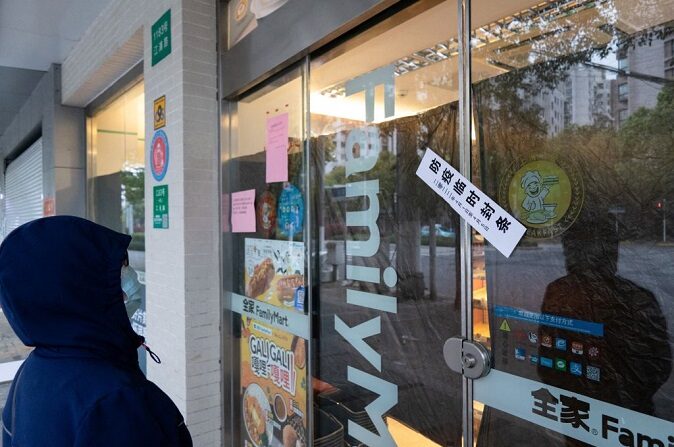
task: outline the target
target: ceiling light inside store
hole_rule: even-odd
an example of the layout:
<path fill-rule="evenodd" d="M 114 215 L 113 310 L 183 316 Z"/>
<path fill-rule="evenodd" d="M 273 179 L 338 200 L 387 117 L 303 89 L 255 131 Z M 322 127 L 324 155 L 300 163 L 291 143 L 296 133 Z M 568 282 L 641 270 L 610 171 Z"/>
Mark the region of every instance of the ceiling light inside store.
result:
<path fill-rule="evenodd" d="M 394 76 L 398 77 L 432 65 L 458 55 L 458 43 L 455 39 L 451 39 L 446 42 L 439 43 L 432 47 L 417 51 L 407 56 L 401 58 L 393 63 L 394 69 Z M 345 83 L 341 83 L 336 85 L 322 90 L 321 95 L 327 96 L 332 98 L 345 97 L 346 94 Z"/>
<path fill-rule="evenodd" d="M 593 49 L 606 47 L 623 26 L 626 0 L 566 0 L 543 2 L 528 7 L 525 0 L 512 5 L 508 12 L 498 15 L 489 15 L 474 29 L 471 37 L 472 57 L 471 77 L 477 83 L 514 70 L 523 69 L 546 61 L 559 59 Z M 315 78 L 316 90 L 312 92 L 311 103 L 312 114 L 332 116 L 355 121 L 365 121 L 364 94 L 347 96 L 345 84 L 352 81 L 391 64 L 395 79 L 395 118 L 414 115 L 438 106 L 458 100 L 458 42 L 455 38 L 443 40 L 443 32 L 431 33 L 429 39 L 416 39 L 409 43 L 406 36 L 415 36 L 408 32 L 394 36 L 395 27 L 373 44 L 354 51 L 350 51 L 323 65 L 312 73 L 312 84 Z M 375 123 L 393 119 L 384 117 L 383 90 L 379 85 L 375 94 Z M 414 25 L 422 28 L 440 14 L 436 11 Z M 415 47 L 424 49 L 412 51 Z"/>
<path fill-rule="evenodd" d="M 556 2 L 544 2 L 502 19 L 480 27 L 475 30 L 471 39 L 471 48 L 478 49 L 499 42 L 508 43 L 506 47 L 496 50 L 497 52 L 529 44 L 536 38 L 530 37 L 524 38 L 525 34 L 535 31 L 545 30 L 538 38 L 554 37 L 562 31 L 558 30 L 550 31 L 545 29 L 559 19 L 568 17 L 583 10 L 596 7 L 596 0 L 564 0 Z M 457 39 L 452 38 L 445 41 L 403 57 L 393 62 L 395 77 L 408 74 L 458 55 L 459 44 Z M 345 82 L 321 90 L 322 95 L 333 98 L 345 97 Z"/>

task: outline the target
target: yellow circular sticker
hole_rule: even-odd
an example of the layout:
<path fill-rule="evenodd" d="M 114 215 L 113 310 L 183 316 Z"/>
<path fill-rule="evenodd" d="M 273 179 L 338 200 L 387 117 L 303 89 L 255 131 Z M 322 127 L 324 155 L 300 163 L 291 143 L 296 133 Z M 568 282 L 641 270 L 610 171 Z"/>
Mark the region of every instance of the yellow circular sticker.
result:
<path fill-rule="evenodd" d="M 511 165 L 503 179 L 499 189 L 500 202 L 508 204 L 510 213 L 514 215 L 521 223 L 527 227 L 527 236 L 533 238 L 551 238 L 564 232 L 576 219 L 582 207 L 583 197 L 583 188 L 582 181 L 575 168 L 569 163 L 560 159 L 548 158 L 536 158 L 516 162 Z"/>

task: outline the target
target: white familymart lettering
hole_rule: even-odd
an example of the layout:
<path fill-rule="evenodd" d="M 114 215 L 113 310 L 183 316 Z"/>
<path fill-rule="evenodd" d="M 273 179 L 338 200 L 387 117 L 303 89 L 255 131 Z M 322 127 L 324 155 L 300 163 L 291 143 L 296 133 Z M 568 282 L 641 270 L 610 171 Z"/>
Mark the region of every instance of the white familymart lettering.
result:
<path fill-rule="evenodd" d="M 398 403 L 398 387 L 379 376 L 370 374 L 349 365 L 347 371 L 347 380 L 378 395 L 376 399 L 365 408 L 375 427 L 376 434 L 349 419 L 348 434 L 369 447 L 396 447 L 395 443 L 384 420 L 384 414 Z M 357 257 L 367 265 L 367 259 L 376 255 L 380 245 L 380 232 L 377 222 L 380 210 L 378 195 L 380 191 L 378 178 L 346 183 L 346 198 L 366 197 L 367 209 L 346 212 L 346 227 L 367 227 L 370 235 L 365 241 L 346 241 L 346 255 L 355 262 Z M 369 171 L 376 165 L 381 149 L 377 128 L 371 127 L 352 130 L 347 137 L 346 166 L 346 177 Z M 362 91 L 366 91 L 366 122 L 374 121 L 374 94 L 376 85 L 384 85 L 385 117 L 394 116 L 394 72 L 392 67 L 385 67 L 347 82 L 347 96 Z M 381 317 L 377 316 L 353 327 L 346 324 L 339 316 L 334 315 L 335 330 L 352 346 L 378 371 L 382 371 L 381 355 L 364 340 L 370 337 L 381 334 Z M 365 292 L 347 288 L 346 300 L 348 304 L 388 313 L 397 314 L 397 297 Z M 388 287 L 393 287 L 397 282 L 397 272 L 390 266 L 382 273 L 380 268 L 360 265 L 346 264 L 346 275 L 348 279 L 381 285 L 381 277 Z M 363 152 L 349 150 L 357 143 Z"/>

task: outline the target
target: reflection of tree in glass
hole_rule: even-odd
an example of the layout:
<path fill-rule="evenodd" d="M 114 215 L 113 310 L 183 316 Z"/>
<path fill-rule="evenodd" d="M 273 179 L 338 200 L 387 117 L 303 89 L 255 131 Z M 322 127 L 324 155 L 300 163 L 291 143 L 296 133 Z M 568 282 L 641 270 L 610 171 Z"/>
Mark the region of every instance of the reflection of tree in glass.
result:
<path fill-rule="evenodd" d="M 416 171 L 426 148 L 431 148 L 450 163 L 457 163 L 458 145 L 456 129 L 457 110 L 455 103 L 443 105 L 417 115 L 391 121 L 380 125 L 383 138 L 394 138 L 397 157 L 397 168 L 383 169 L 380 175 L 395 181 L 387 182 L 385 188 L 390 190 L 390 196 L 385 196 L 392 203 L 394 191 L 397 195 L 395 214 L 396 218 L 391 221 L 396 238 L 397 258 L 397 270 L 400 277 L 400 294 L 404 297 L 418 299 L 424 296 L 424 282 L 419 252 L 419 243 L 422 239 L 420 231 L 422 225 L 428 225 L 430 299 L 437 298 L 436 275 L 437 243 L 436 223 L 447 224 L 450 228 L 458 229 L 458 218 L 438 195 L 429 191 L 427 187 L 417 178 Z"/>
<path fill-rule="evenodd" d="M 652 109 L 642 108 L 631 115 L 622 126 L 619 133 L 620 160 L 617 170 L 617 177 L 624 182 L 626 190 L 630 192 L 626 217 L 629 227 L 640 237 L 659 237 L 661 212 L 667 212 L 671 206 L 662 211 L 656 210 L 654 203 L 665 198 L 670 204 L 674 197 L 674 84 L 669 84 L 663 88 L 659 95 L 656 107 Z"/>
<path fill-rule="evenodd" d="M 564 70 L 575 64 L 602 59 L 611 53 L 649 44 L 656 39 L 663 39 L 674 32 L 671 24 L 658 25 L 672 17 L 667 3 L 651 0 L 628 2 L 618 0 L 592 1 L 561 0 L 542 4 L 525 10 L 510 17 L 479 28 L 473 33 L 474 58 L 484 59 L 490 64 L 511 71 L 527 67 L 535 71 L 542 87 L 553 88 L 557 81 L 554 67 L 560 67 Z"/>
<path fill-rule="evenodd" d="M 674 26 L 670 24 L 656 26 L 629 34 L 624 20 L 627 14 L 643 23 L 659 23 L 664 16 L 656 3 L 643 1 L 626 11 L 613 1 L 584 5 L 577 2 L 556 2 L 547 6 L 538 14 L 516 15 L 514 24 L 496 40 L 491 41 L 476 31 L 475 56 L 509 71 L 494 78 L 487 79 L 475 85 L 476 129 L 482 156 L 480 160 L 483 172 L 502 172 L 517 159 L 543 153 L 562 154 L 577 163 L 583 177 L 599 180 L 593 181 L 608 207 L 625 208 L 621 237 L 653 237 L 660 226 L 653 203 L 657 200 L 671 197 L 674 180 L 671 175 L 674 152 L 674 132 L 670 129 L 674 115 L 674 87 L 666 85 L 667 80 L 644 74 L 619 70 L 597 62 L 614 53 L 625 53 L 628 49 L 651 45 L 654 40 L 666 38 L 674 33 Z M 570 70 L 579 65 L 612 72 L 634 80 L 665 84 L 654 110 L 642 109 L 632 114 L 616 133 L 611 117 L 596 118 L 592 126 L 576 126 L 566 123 L 566 128 L 554 137 L 550 137 L 542 108 L 529 99 L 545 90 L 559 88 L 568 77 Z M 481 175 L 482 187 L 490 194 L 497 194 L 498 184 L 488 182 L 494 176 Z M 573 4 L 582 6 L 572 10 L 565 10 Z"/>
<path fill-rule="evenodd" d="M 480 41 L 475 55 L 507 72 L 489 79 L 482 78 L 474 87 L 476 131 L 480 157 L 479 179 L 488 194 L 496 194 L 508 167 L 517 159 L 546 154 L 565 158 L 576 167 L 584 185 L 583 209 L 575 224 L 562 236 L 568 268 L 568 246 L 575 243 L 576 256 L 592 256 L 596 262 L 578 269 L 589 279 L 577 282 L 573 272 L 552 284 L 544 298 L 543 312 L 604 323 L 608 327 L 618 321 L 609 314 L 620 311 L 631 330 L 614 326 L 615 339 L 607 343 L 607 356 L 611 345 L 615 350 L 614 366 L 623 363 L 631 371 L 649 371 L 649 377 L 632 379 L 617 366 L 612 377 L 624 380 L 623 385 L 612 381 L 611 364 L 607 361 L 601 372 L 607 377 L 594 388 L 585 386 L 574 389 L 580 393 L 648 413 L 652 412 L 652 397 L 669 374 L 671 363 L 665 321 L 652 292 L 611 274 L 602 274 L 600 265 L 615 263 L 607 253 L 610 248 L 617 255 L 618 241 L 628 238 L 653 238 L 659 227 L 653 200 L 672 197 L 674 185 L 674 87 L 663 78 L 611 67 L 607 57 L 670 37 L 674 31 L 671 24 L 660 25 L 664 18 L 671 19 L 671 3 L 655 1 L 546 2 L 547 13 L 521 20 L 513 30 L 519 34 L 507 36 L 497 43 Z M 619 128 L 611 119 L 595 120 L 593 125 L 581 126 L 565 123 L 565 129 L 551 137 L 541 109 L 530 99 L 544 90 L 558 88 L 567 80 L 570 70 L 579 65 L 619 76 L 633 83 L 647 81 L 663 87 L 655 107 L 634 112 Z M 488 447 L 520 445 L 582 445 L 486 407 L 484 412 L 478 445 Z M 518 293 L 505 280 L 495 274 L 490 304 L 508 304 L 508 293 Z M 646 259 L 643 264 L 630 266 L 640 278 L 646 278 L 651 267 Z M 540 298 L 531 293 L 523 306 L 536 306 Z M 494 358 L 499 359 L 506 349 L 494 343 Z M 536 266 L 531 268 L 534 277 L 544 276 L 546 272 Z M 580 7 L 572 12 L 564 11 L 564 6 L 574 3 Z M 500 337 L 498 327 L 491 326 L 493 337 Z M 642 362 L 640 369 L 630 364 L 629 359 Z M 648 303 L 637 311 L 633 309 L 641 303 Z M 572 385 L 557 385 L 574 391 Z M 577 380 L 567 373 L 568 381 Z M 486 266 L 496 272 L 494 264 Z"/>
<path fill-rule="evenodd" d="M 134 239 L 139 239 L 131 243 L 136 248 L 141 249 L 144 244 L 141 235 L 135 235 L 137 233 L 144 233 L 144 222 L 145 208 L 144 195 L 145 191 L 144 184 L 145 174 L 143 168 L 128 168 L 121 171 L 121 183 L 123 200 L 127 207 L 130 205 L 133 213 L 133 227 L 128 230 L 134 233 Z"/>

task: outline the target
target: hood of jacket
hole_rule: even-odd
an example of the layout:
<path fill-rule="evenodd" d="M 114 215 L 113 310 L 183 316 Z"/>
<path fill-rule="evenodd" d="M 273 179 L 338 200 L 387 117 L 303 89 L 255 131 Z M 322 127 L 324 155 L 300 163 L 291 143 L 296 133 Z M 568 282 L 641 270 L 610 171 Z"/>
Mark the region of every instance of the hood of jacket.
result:
<path fill-rule="evenodd" d="M 78 353 L 136 363 L 136 350 L 144 340 L 133 331 L 126 313 L 121 285 L 121 270 L 131 238 L 84 219 L 68 216 L 55 216 L 36 220 L 21 226 L 8 235 L 0 247 L 0 305 L 11 326 L 25 345 L 48 349 L 55 352 Z"/>

